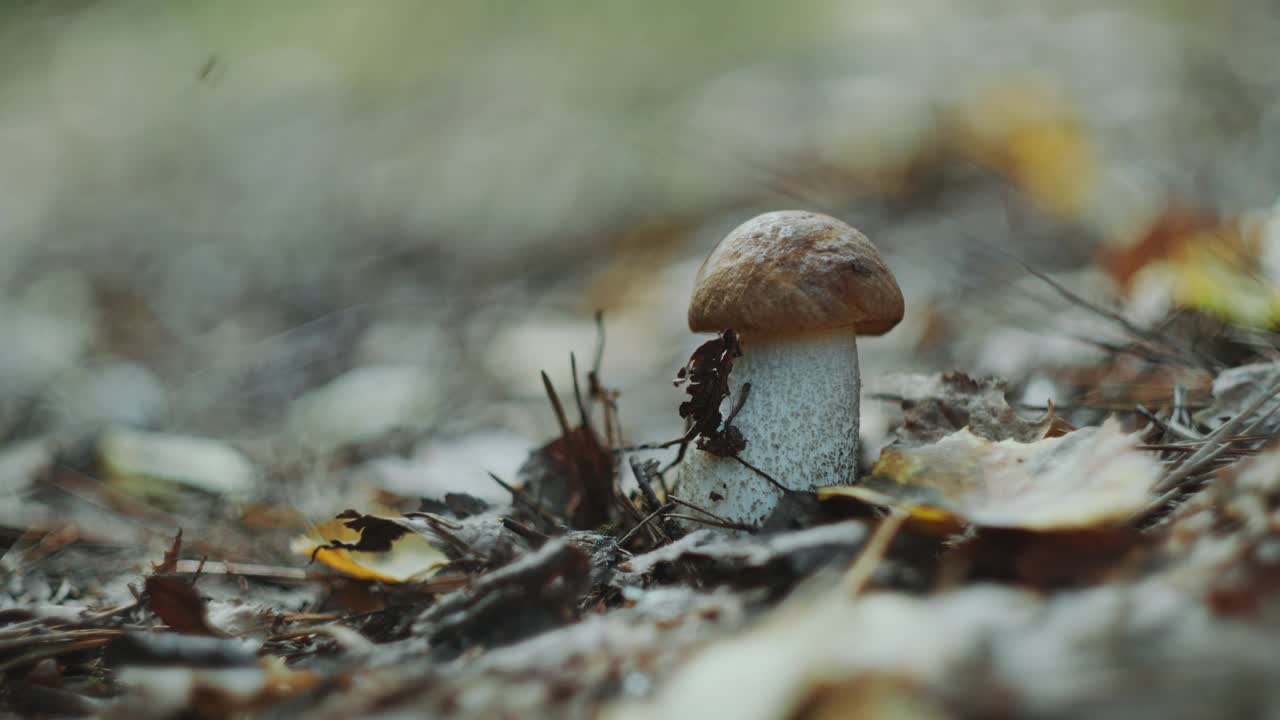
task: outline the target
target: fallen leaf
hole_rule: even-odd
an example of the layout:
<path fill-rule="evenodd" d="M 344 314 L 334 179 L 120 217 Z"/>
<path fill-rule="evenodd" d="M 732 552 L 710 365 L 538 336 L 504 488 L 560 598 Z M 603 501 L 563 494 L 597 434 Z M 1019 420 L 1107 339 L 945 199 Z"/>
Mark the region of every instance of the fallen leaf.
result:
<path fill-rule="evenodd" d="M 953 521 L 981 526 L 1049 530 L 1098 527 L 1126 523 L 1149 503 L 1151 488 L 1161 475 L 1161 467 L 1153 455 L 1138 449 L 1139 437 L 1123 433 L 1117 420 L 1109 418 L 1101 427 L 1080 429 L 1062 436 L 1026 443 L 1009 440 L 994 442 L 962 429 L 929 446 L 886 449 L 868 477 L 858 485 L 818 487 L 819 498 L 852 497 L 872 504 L 900 508 L 918 519 L 932 522 Z"/>
<path fill-rule="evenodd" d="M 191 583 L 183 578 L 167 575 L 152 575 L 146 578 L 145 584 L 147 607 L 175 632 L 186 635 L 223 636 L 209 624 L 204 601 Z"/>
<path fill-rule="evenodd" d="M 1055 417 L 1052 407 L 1040 418 L 1026 419 L 1010 406 L 1006 398 L 1007 387 L 1004 381 L 996 378 L 976 379 L 962 372 L 948 372 L 932 375 L 907 374 L 891 376 L 885 383 L 885 392 L 899 398 L 904 412 L 904 423 L 896 432 L 895 447 L 915 447 L 935 442 L 965 427 L 975 436 L 993 440 L 1010 439 L 1026 443 L 1064 432 L 1071 427 Z"/>
<path fill-rule="evenodd" d="M 595 431 L 589 427 L 578 426 L 568 433 L 533 451 L 518 471 L 517 476 L 529 495 L 541 499 L 553 509 L 563 512 L 573 527 L 580 529 L 596 528 L 610 518 L 614 468 L 612 455 L 601 443 Z"/>
<path fill-rule="evenodd" d="M 1273 329 L 1280 323 L 1280 288 L 1275 277 L 1268 277 L 1265 256 L 1267 213 L 1222 219 L 1172 208 L 1159 217 L 1137 242 L 1103 259 L 1108 271 L 1134 293 L 1162 288 L 1160 292 L 1177 306 L 1197 309 L 1239 327 Z"/>
<path fill-rule="evenodd" d="M 158 575 L 169 574 L 176 571 L 181 552 L 183 532 L 181 528 L 179 528 L 170 547 L 165 553 L 160 563 L 152 563 L 152 573 Z"/>
<path fill-rule="evenodd" d="M 676 542 L 635 557 L 621 567 L 634 577 L 650 574 L 661 568 L 684 572 L 704 583 L 724 583 L 741 587 L 777 584 L 780 580 L 788 581 L 808 575 L 825 566 L 850 561 L 865 541 L 866 529 L 861 521 L 846 521 L 807 529 L 762 536 L 737 537 L 713 530 L 695 531 Z"/>
<path fill-rule="evenodd" d="M 576 617 L 581 596 L 590 586 L 591 556 L 570 542 L 554 538 L 537 550 L 523 556 L 503 567 L 483 575 L 469 586 L 446 595 L 420 615 L 413 624 L 413 635 L 429 638 L 436 652 L 450 656 L 477 643 L 490 646 L 507 644 L 559 625 Z"/>
<path fill-rule="evenodd" d="M 1206 213 L 1172 205 L 1160 213 L 1137 239 L 1117 248 L 1105 248 L 1098 264 L 1122 287 L 1130 289 L 1135 276 L 1144 268 L 1151 264 L 1161 262 L 1178 253 L 1191 237 L 1214 226 L 1217 220 Z"/>
<path fill-rule="evenodd" d="M 429 526 L 411 519 L 362 514 L 349 509 L 334 519 L 321 524 L 309 534 L 295 538 L 291 545 L 293 552 L 314 559 L 347 576 L 358 579 L 389 583 L 399 583 L 413 580 L 446 564 L 449 558 L 427 539 Z"/>

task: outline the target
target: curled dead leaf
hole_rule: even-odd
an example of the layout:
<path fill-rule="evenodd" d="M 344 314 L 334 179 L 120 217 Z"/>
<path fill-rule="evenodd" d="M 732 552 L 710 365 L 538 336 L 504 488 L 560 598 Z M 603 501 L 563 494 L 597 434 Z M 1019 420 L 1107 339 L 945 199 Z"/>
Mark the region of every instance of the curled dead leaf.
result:
<path fill-rule="evenodd" d="M 901 402 L 905 421 L 896 431 L 895 447 L 915 447 L 935 442 L 965 427 L 973 435 L 990 440 L 1014 440 L 1027 443 L 1067 432 L 1072 428 L 1054 414 L 1052 406 L 1040 418 L 1026 419 L 1010 406 L 1006 398 L 1007 387 L 1004 381 L 997 378 L 974 378 L 964 373 L 955 371 L 931 375 L 907 374 L 892 376 L 885 385 L 888 392 Z"/>
<path fill-rule="evenodd" d="M 1139 437 L 1122 432 L 1119 422 L 1111 418 L 1100 427 L 1080 429 L 1065 435 L 1026 443 L 1009 440 L 994 442 L 962 429 L 933 444 L 911 448 L 886 449 L 868 477 L 859 485 L 818 488 L 819 498 L 852 497 L 871 504 L 899 508 L 918 520 L 1037 530 L 1081 529 L 1126 523 L 1150 501 L 1151 490 L 1162 470 L 1154 455 L 1139 449 Z"/>

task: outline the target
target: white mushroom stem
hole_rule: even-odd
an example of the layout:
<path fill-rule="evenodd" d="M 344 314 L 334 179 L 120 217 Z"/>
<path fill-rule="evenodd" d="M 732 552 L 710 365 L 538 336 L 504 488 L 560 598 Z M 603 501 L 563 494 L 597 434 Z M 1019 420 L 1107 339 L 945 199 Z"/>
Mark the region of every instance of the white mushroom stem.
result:
<path fill-rule="evenodd" d="M 849 483 L 856 479 L 856 451 L 859 426 L 859 371 L 855 334 L 848 332 L 765 340 L 742 339 L 743 356 L 737 359 L 729 378 L 732 394 L 722 403 L 721 412 L 727 418 L 747 382 L 751 387 L 744 405 L 734 421 L 748 443 L 741 457 L 790 489 L 810 490 L 817 486 Z M 758 525 L 770 516 L 782 493 L 759 475 L 732 458 L 723 458 L 691 447 L 681 467 L 676 495 L 734 522 Z"/>

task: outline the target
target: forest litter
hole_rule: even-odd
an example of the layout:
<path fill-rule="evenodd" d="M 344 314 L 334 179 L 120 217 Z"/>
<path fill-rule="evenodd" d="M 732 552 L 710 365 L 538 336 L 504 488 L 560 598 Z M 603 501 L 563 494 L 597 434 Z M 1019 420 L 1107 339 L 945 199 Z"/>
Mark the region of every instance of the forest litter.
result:
<path fill-rule="evenodd" d="M 1128 337 L 1094 366 L 1056 369 L 1060 402 L 1027 409 L 1014 402 L 1004 380 L 953 373 L 886 376 L 870 396 L 896 414 L 887 447 L 863 457 L 856 482 L 809 483 L 782 467 L 753 463 L 755 437 L 737 423 L 761 390 L 738 385 L 739 335 L 730 328 L 701 344 L 675 378 L 687 399 L 671 411 L 687 423 L 679 437 L 629 445 L 624 397 L 610 387 L 598 353 L 589 369 L 570 356 L 572 388 L 556 388 L 543 373 L 550 441 L 532 450 L 514 477 L 491 476 L 502 502 L 459 492 L 332 508 L 330 520 L 312 523 L 270 495 L 244 500 L 246 477 L 290 473 L 288 466 L 249 468 L 250 459 L 210 441 L 107 433 L 49 446 L 27 446 L 2 460 L 32 476 L 25 500 L 33 509 L 21 532 L 5 535 L 0 596 L 0 701 L 12 712 L 56 716 L 151 717 L 304 716 L 577 717 L 1244 717 L 1280 709 L 1280 567 L 1280 452 L 1276 445 L 1280 366 L 1258 335 L 1206 317 L 1191 327 L 1219 329 L 1195 344 L 1169 322 L 1142 329 L 1115 322 Z M 726 516 L 685 493 L 693 481 L 680 469 L 698 454 L 739 469 L 769 510 L 760 517 Z M 130 536 L 169 537 L 168 550 L 140 575 L 120 577 Z M 1089 407 L 1109 377 L 1131 377 L 1137 364 L 1149 382 L 1135 402 Z M 383 435 L 347 456 L 395 454 L 398 439 Z M 228 548 L 253 558 L 255 541 L 290 549 L 247 563 L 226 559 Z M 101 483 L 73 470 L 87 456 L 105 470 Z M 1192 396 L 1180 381 L 1208 373 L 1207 392 Z M 91 501 L 58 518 L 67 497 Z"/>

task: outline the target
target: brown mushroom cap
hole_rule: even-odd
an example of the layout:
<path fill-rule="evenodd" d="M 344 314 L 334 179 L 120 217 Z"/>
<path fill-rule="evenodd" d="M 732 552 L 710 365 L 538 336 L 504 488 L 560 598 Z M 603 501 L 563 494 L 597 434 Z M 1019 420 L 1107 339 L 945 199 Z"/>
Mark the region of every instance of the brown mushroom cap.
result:
<path fill-rule="evenodd" d="M 878 251 L 862 233 L 834 217 L 806 211 L 779 211 L 761 214 L 737 227 L 716 245 L 699 270 L 688 312 L 689 328 L 695 332 L 715 332 L 731 328 L 747 336 L 776 336 L 849 329 L 860 335 L 882 335 L 900 322 L 904 314 L 904 300 L 900 289 Z"/>

